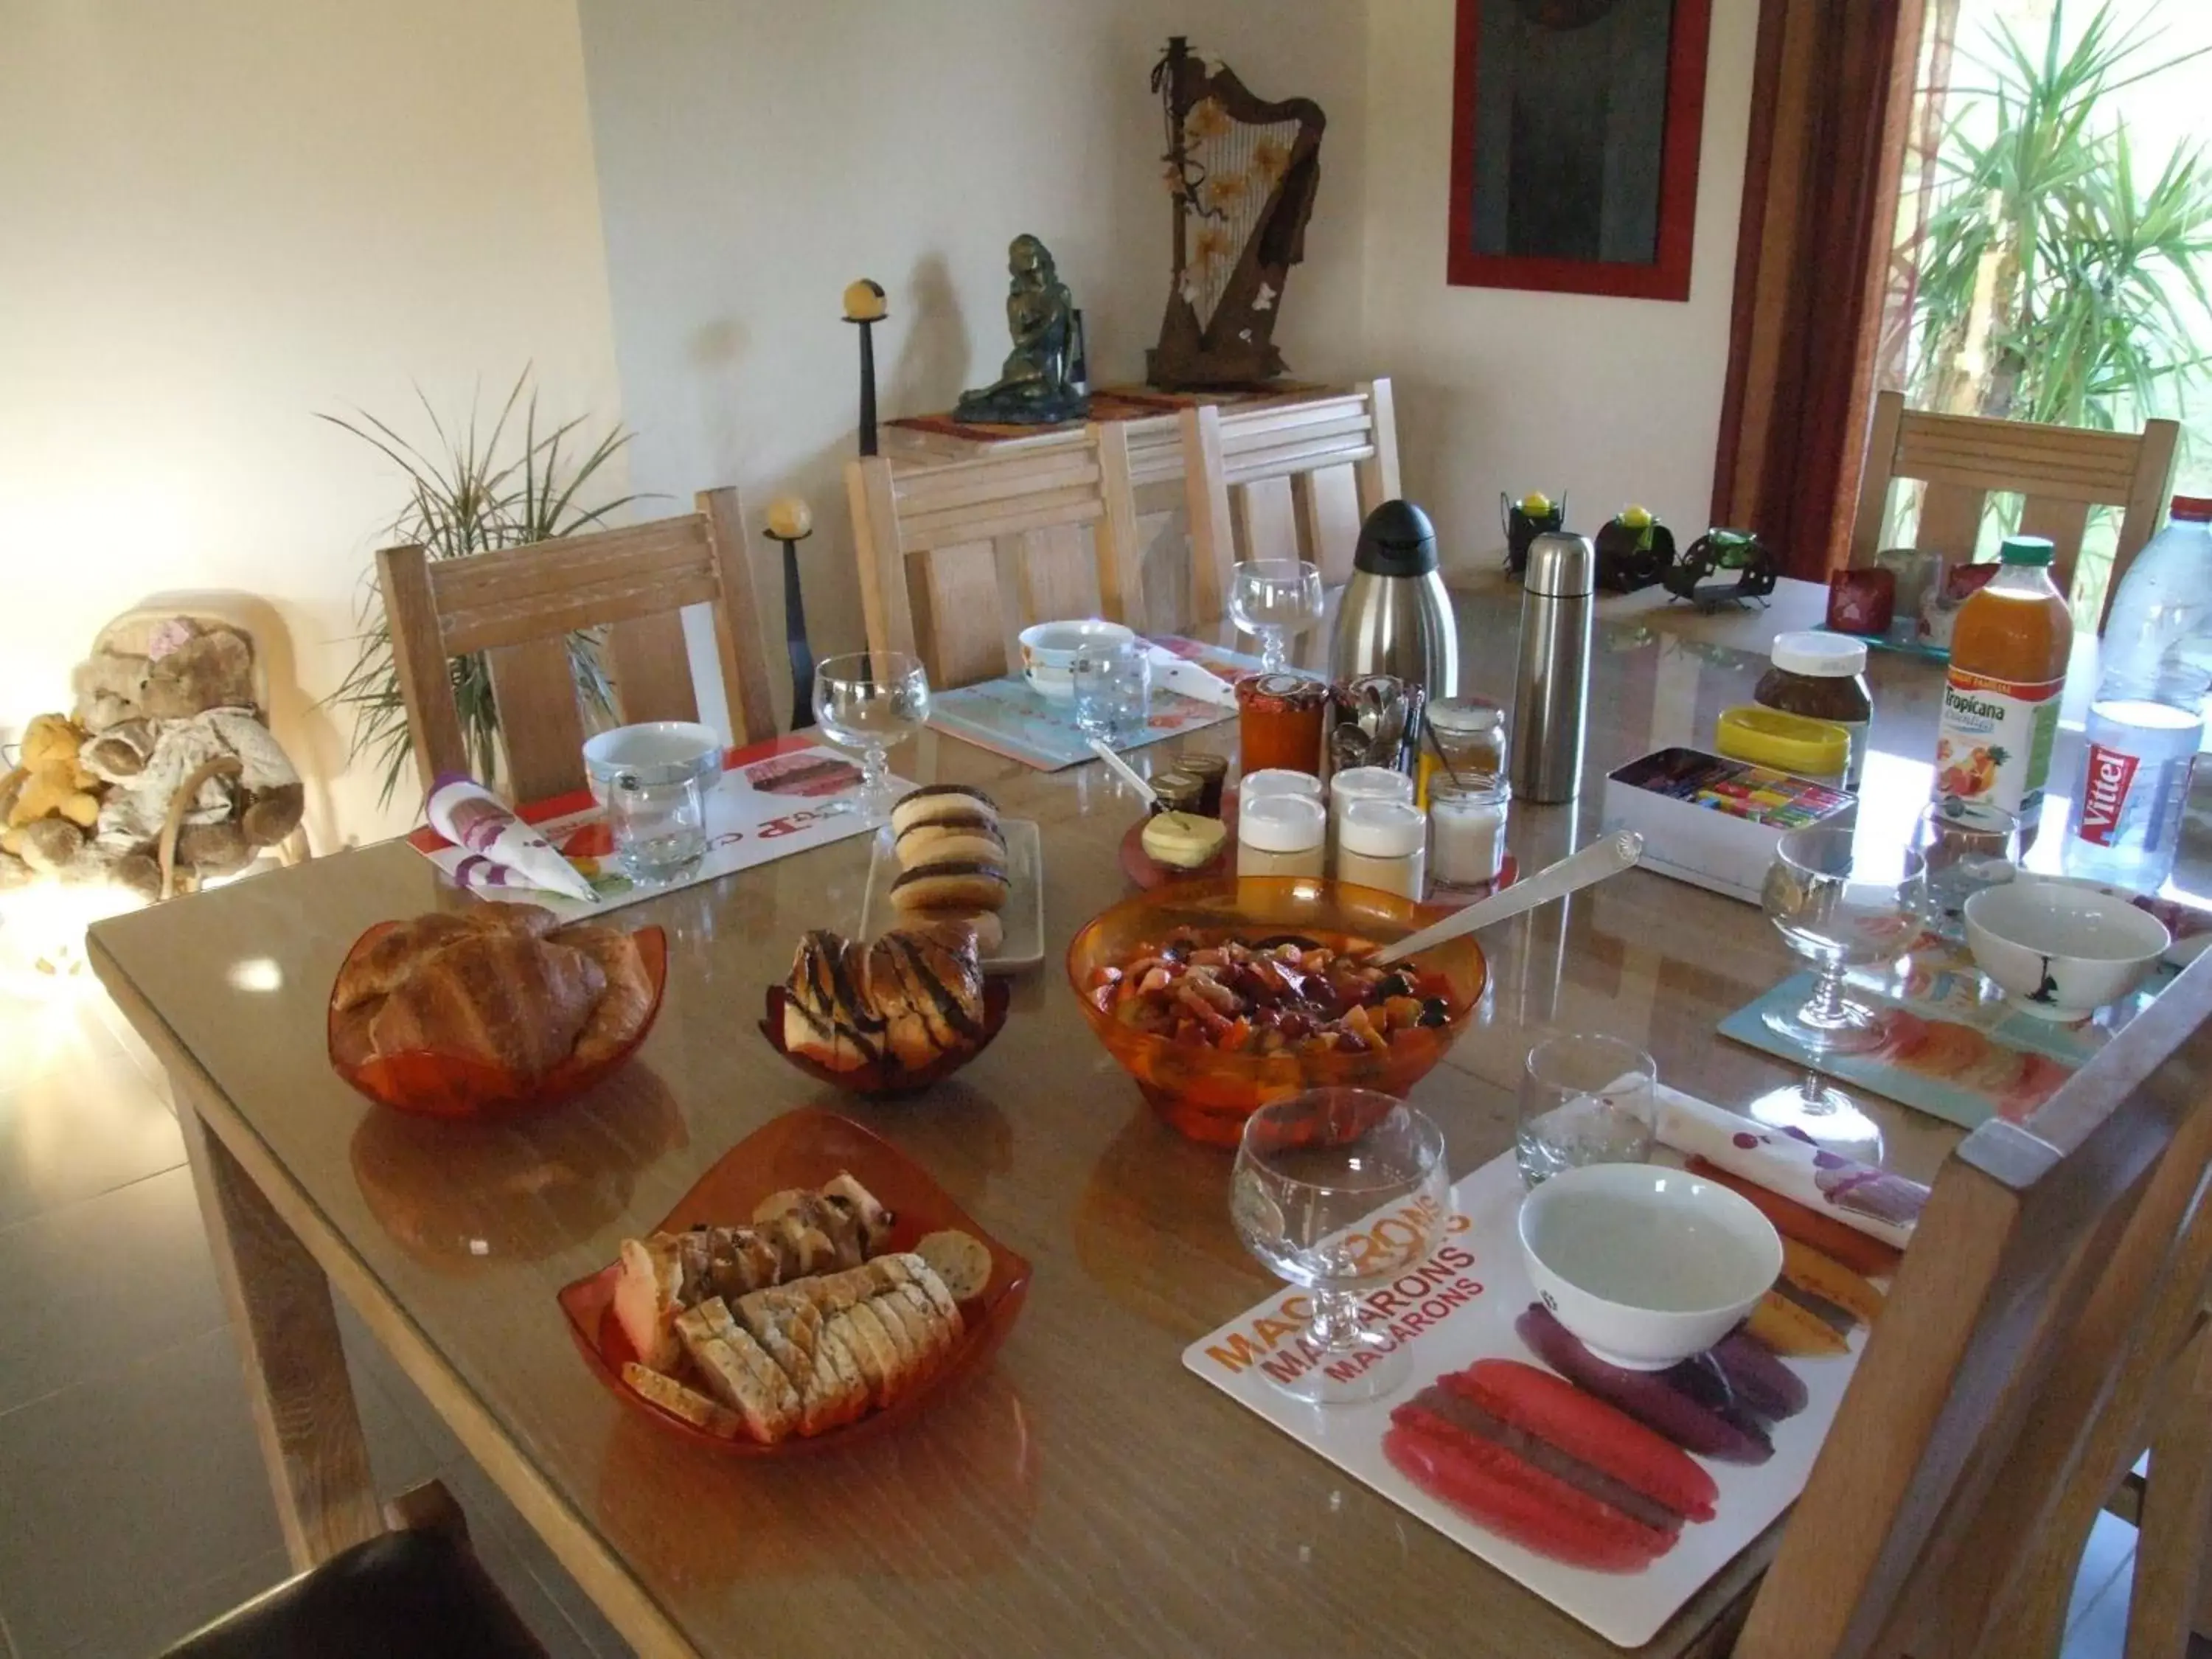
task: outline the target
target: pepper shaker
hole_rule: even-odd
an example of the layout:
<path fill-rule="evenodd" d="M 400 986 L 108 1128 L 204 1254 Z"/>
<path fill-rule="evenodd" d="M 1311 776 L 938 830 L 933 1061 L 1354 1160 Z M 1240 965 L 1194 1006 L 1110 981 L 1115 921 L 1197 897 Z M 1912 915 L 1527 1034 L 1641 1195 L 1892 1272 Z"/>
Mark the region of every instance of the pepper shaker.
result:
<path fill-rule="evenodd" d="M 1595 602 L 1595 554 L 1589 538 L 1552 531 L 1534 538 L 1526 564 L 1510 748 L 1513 793 L 1523 801 L 1549 804 L 1572 800 L 1578 793 L 1586 737 L 1589 666 Z"/>

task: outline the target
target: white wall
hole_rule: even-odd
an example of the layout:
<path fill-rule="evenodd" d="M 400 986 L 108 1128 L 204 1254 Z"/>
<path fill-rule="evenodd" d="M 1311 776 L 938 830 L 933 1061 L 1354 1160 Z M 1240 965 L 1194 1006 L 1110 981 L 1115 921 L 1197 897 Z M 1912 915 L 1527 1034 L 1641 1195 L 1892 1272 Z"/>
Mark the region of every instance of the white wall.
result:
<path fill-rule="evenodd" d="M 1368 14 L 1364 335 L 1372 369 L 1395 377 L 1405 489 L 1430 509 L 1451 559 L 1463 562 L 1502 550 L 1498 495 L 1568 491 L 1574 525 L 1586 532 L 1632 500 L 1692 535 L 1707 526 L 1724 373 L 1757 25 L 1758 0 L 1713 0 L 1690 297 L 1686 303 L 1448 286 L 1445 281 L 1455 10 L 1454 0 L 1370 0 Z"/>
<path fill-rule="evenodd" d="M 815 507 L 805 590 L 817 652 L 860 643 L 860 609 L 841 466 L 854 450 L 856 341 L 839 314 L 842 286 L 866 275 L 888 289 L 890 319 L 876 332 L 884 416 L 947 409 L 961 388 L 994 378 L 1005 353 L 1006 244 L 1024 229 L 1044 238 L 1085 314 L 1093 384 L 1139 378 L 1165 302 L 1170 246 L 1161 115 L 1146 76 L 1171 31 L 1230 62 L 1260 97 L 1313 96 L 1328 116 L 1318 202 L 1277 338 L 1296 374 L 1325 378 L 1358 371 L 1364 15 L 1352 0 L 969 0 L 926 5 L 870 0 L 580 0 L 620 365 L 629 416 L 638 428 L 633 481 L 683 500 L 702 484 L 742 483 L 756 524 L 774 493 L 799 489 Z M 781 577 L 766 572 L 762 599 L 773 632 L 781 633 Z"/>
<path fill-rule="evenodd" d="M 157 589 L 228 586 L 266 595 L 289 626 L 303 690 L 277 702 L 278 730 L 307 769 L 331 777 L 345 759 L 345 726 L 303 705 L 331 690 L 349 661 L 356 586 L 399 497 L 392 465 L 311 415 L 356 404 L 392 419 L 407 416 L 416 381 L 442 409 L 465 408 L 476 379 L 501 392 L 533 361 L 550 411 L 617 413 L 618 399 L 576 15 L 551 0 L 0 0 L 0 736 L 40 709 L 68 705 L 68 672 L 106 618 Z M 411 816 L 376 811 L 374 781 L 363 771 L 311 798 L 311 828 L 325 848 L 334 827 L 367 836 Z"/>

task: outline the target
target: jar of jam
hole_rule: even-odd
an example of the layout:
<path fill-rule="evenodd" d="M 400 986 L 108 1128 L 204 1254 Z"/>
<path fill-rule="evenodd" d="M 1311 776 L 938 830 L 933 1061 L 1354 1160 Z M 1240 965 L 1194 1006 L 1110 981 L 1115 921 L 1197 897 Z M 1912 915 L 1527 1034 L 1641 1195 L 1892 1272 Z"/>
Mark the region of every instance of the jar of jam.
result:
<path fill-rule="evenodd" d="M 1779 634 L 1771 645 L 1771 665 L 1753 692 L 1755 702 L 1786 714 L 1832 722 L 1844 728 L 1850 738 L 1850 752 L 1843 787 L 1856 793 L 1863 775 L 1874 705 L 1864 678 L 1868 648 L 1863 641 L 1817 630 Z"/>
<path fill-rule="evenodd" d="M 1237 683 L 1241 766 L 1245 772 L 1276 768 L 1315 774 L 1319 770 L 1328 687 L 1322 682 L 1287 672 L 1263 672 L 1245 676 Z"/>
<path fill-rule="evenodd" d="M 1179 812 L 1206 816 L 1202 811 L 1204 781 L 1184 768 L 1178 767 L 1154 774 L 1150 781 L 1162 812 Z"/>
<path fill-rule="evenodd" d="M 1217 818 L 1221 817 L 1228 761 L 1224 757 L 1211 754 L 1187 754 L 1179 757 L 1176 769 L 1199 781 L 1202 786 L 1201 797 L 1198 810 L 1202 816 Z"/>

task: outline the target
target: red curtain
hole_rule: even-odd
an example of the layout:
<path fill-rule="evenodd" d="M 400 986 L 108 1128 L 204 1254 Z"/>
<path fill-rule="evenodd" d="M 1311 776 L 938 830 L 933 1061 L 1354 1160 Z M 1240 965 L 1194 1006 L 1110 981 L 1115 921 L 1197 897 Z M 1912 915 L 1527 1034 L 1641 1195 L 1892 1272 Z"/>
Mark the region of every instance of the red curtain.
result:
<path fill-rule="evenodd" d="M 1881 320 L 1923 14 L 1923 0 L 1763 0 L 1753 96 L 1753 122 L 1738 246 L 1729 362 L 1716 471 L 1713 521 L 1759 532 L 1792 575 L 1819 580 L 1844 562 L 1875 383 Z"/>

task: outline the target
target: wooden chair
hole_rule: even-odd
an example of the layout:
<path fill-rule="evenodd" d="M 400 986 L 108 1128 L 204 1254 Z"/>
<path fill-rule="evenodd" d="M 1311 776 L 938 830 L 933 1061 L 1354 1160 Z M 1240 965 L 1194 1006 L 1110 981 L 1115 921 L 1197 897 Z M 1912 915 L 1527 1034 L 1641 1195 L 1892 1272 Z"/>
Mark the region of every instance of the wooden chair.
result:
<path fill-rule="evenodd" d="M 695 603 L 711 605 L 731 732 L 744 744 L 775 736 L 775 720 L 738 492 L 726 488 L 699 492 L 696 513 L 641 525 L 448 560 L 430 560 L 421 547 L 387 548 L 377 555 L 380 583 L 416 756 L 426 790 L 441 773 L 471 769 L 451 692 L 450 659 L 482 651 L 487 657 L 507 765 L 506 789 L 516 802 L 542 799 L 581 787 L 583 731 L 566 644 L 569 634 L 604 626 L 605 660 L 623 720 L 698 720 L 698 706 L 679 611 Z"/>
<path fill-rule="evenodd" d="M 1391 383 L 1380 378 L 1334 398 L 1242 410 L 1201 404 L 1180 415 L 1194 589 L 1194 615 L 1213 618 L 1224 613 L 1232 565 L 1238 557 L 1297 553 L 1316 562 L 1328 585 L 1348 580 L 1359 526 L 1374 507 L 1399 495 L 1401 486 Z"/>
<path fill-rule="evenodd" d="M 2093 506 L 2118 507 L 2124 513 L 2104 600 L 2106 610 L 2130 563 L 2157 528 L 2166 505 L 2179 428 L 2172 420 L 2148 420 L 2139 435 L 1907 410 L 1899 392 L 1877 394 L 1850 547 L 1850 564 L 1868 567 L 1876 561 L 1892 482 L 1909 478 L 1926 484 L 1912 544 L 1964 556 L 1977 544 L 1987 496 L 1992 492 L 2018 492 L 2025 497 L 2020 532 L 2048 537 L 2055 543 L 2053 580 L 2069 592 L 2088 512 Z"/>
<path fill-rule="evenodd" d="M 2212 1236 L 2212 962 L 2203 957 L 2022 1126 L 1993 1120 L 1971 1133 L 1942 1167 L 1924 1217 L 1736 1647 L 1737 1659 L 1837 1659 L 1906 1654 L 1948 1659 L 2038 1659 L 2057 1653 L 2077 1564 L 2099 1510 L 2147 1447 L 2151 1451 L 2127 1641 L 2129 1659 L 2185 1653 L 2191 1629 L 2212 1635 L 2212 1582 L 2201 1574 L 2212 1506 L 2212 1330 L 2205 1312 Z"/>
<path fill-rule="evenodd" d="M 917 653 L 938 686 L 952 688 L 1018 667 L 1018 634 L 1033 621 L 1097 614 L 1141 630 L 1146 625 L 1129 441 L 1121 423 L 1103 422 L 1060 441 L 1020 447 L 975 459 L 895 468 L 880 455 L 848 461 L 847 473 L 867 636 L 871 648 Z M 1087 573 L 1079 550 L 1086 529 L 1091 544 Z"/>

